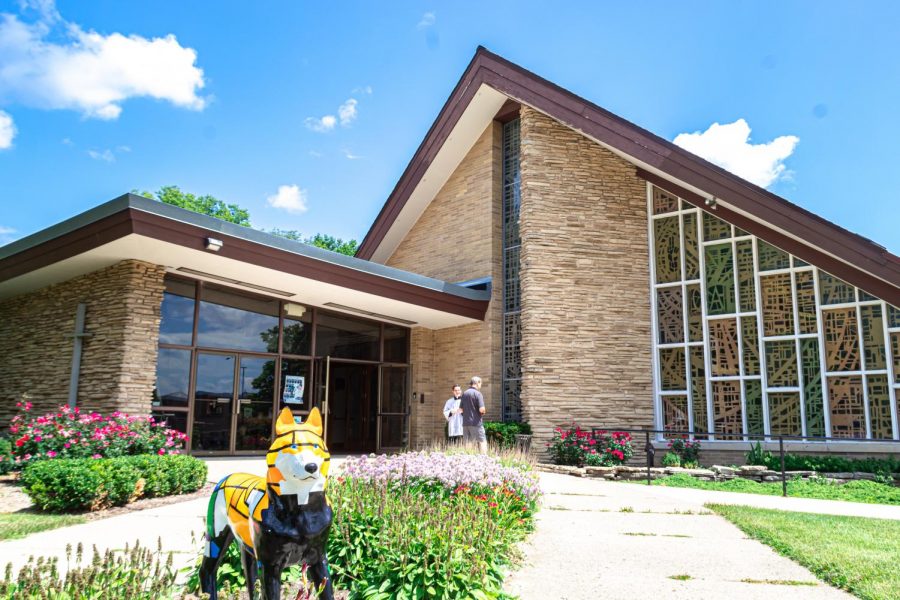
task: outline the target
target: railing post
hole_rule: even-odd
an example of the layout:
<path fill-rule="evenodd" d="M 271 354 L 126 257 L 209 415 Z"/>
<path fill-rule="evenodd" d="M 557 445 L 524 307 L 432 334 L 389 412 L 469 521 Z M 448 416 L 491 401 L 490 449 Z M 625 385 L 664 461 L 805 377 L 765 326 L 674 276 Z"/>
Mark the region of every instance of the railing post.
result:
<path fill-rule="evenodd" d="M 779 435 L 779 449 L 780 457 L 781 475 L 783 491 L 783 497 L 787 497 L 786 475 L 785 468 L 784 440 L 783 435 Z"/>
<path fill-rule="evenodd" d="M 651 469 L 653 462 L 653 447 L 650 440 L 650 431 L 645 431 L 646 442 L 645 447 L 647 463 L 647 485 L 651 485 Z"/>

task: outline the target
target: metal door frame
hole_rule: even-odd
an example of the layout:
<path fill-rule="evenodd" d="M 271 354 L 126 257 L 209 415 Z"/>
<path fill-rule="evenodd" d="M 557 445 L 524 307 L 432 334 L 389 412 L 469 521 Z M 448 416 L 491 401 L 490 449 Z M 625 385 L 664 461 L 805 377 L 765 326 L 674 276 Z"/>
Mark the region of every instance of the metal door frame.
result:
<path fill-rule="evenodd" d="M 408 446 L 409 430 L 409 422 L 410 408 L 408 394 L 410 387 L 411 367 L 406 364 L 383 363 L 378 365 L 378 384 L 376 420 L 376 452 L 381 453 L 387 450 L 393 451 L 402 449 L 404 446 L 402 440 L 400 446 L 382 446 L 382 417 L 393 416 L 403 416 L 403 421 L 402 430 Z M 403 368 L 405 371 L 406 389 L 403 395 L 403 400 L 406 404 L 405 409 L 402 413 L 390 412 L 383 412 L 383 398 L 384 392 L 383 385 L 384 381 L 383 370 L 387 368 Z"/>

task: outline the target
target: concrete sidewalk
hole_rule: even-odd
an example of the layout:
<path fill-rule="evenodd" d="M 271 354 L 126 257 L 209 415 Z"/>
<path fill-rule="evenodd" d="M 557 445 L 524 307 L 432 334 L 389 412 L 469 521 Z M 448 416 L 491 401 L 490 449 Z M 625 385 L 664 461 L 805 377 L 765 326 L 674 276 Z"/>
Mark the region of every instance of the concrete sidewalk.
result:
<path fill-rule="evenodd" d="M 537 530 L 524 546 L 525 564 L 508 576 L 504 590 L 525 600 L 543 600 L 550 597 L 562 600 L 577 600 L 604 597 L 767 600 L 778 596 L 810 600 L 849 599 L 849 595 L 818 581 L 810 572 L 762 544 L 748 538 L 732 524 L 702 508 L 705 501 L 760 505 L 757 499 L 772 500 L 767 497 L 720 492 L 684 494 L 701 491 L 598 481 L 542 472 L 541 481 L 545 494 L 544 505 L 537 517 Z M 791 510 L 812 510 L 843 514 L 843 507 L 817 506 L 821 501 L 788 502 Z M 771 581 L 805 582 L 810 585 L 777 585 Z M 887 518 L 887 513 L 861 504 Z M 857 515 L 858 508 L 847 511 Z M 687 580 L 672 579 L 687 576 Z"/>

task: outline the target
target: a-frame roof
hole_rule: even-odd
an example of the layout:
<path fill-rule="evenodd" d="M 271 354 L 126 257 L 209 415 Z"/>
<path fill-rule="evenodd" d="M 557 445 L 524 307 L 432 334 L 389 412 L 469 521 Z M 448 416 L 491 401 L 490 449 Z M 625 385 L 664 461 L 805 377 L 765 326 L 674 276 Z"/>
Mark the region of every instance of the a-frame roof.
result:
<path fill-rule="evenodd" d="M 868 239 L 847 230 L 725 170 L 479 46 L 470 63 L 359 247 L 357 257 L 384 262 L 476 139 L 470 132 L 481 133 L 508 98 L 533 108 L 579 132 L 634 164 L 637 175 L 705 209 L 705 200 L 715 198 L 717 216 L 893 304 L 900 305 L 900 258 Z"/>

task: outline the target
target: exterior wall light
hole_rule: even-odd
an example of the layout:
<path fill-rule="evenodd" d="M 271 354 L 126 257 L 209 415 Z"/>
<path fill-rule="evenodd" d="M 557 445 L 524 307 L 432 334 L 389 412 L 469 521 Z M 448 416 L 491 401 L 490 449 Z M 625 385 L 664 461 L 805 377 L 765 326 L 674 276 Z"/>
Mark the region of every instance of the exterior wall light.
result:
<path fill-rule="evenodd" d="M 206 241 L 205 248 L 212 251 L 216 252 L 220 250 L 223 246 L 223 242 L 221 240 L 207 236 Z"/>
<path fill-rule="evenodd" d="M 705 201 L 706 206 L 710 207 L 711 210 L 715 210 L 717 205 L 717 198 L 713 197 L 709 198 L 708 197 Z"/>

